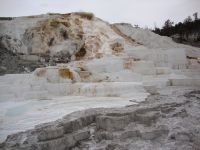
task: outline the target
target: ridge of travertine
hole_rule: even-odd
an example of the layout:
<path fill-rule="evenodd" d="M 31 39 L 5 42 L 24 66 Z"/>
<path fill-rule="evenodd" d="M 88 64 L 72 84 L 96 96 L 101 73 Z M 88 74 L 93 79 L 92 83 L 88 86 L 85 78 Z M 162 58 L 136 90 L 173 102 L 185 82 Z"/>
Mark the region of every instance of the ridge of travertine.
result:
<path fill-rule="evenodd" d="M 180 88 L 174 87 L 172 93 L 156 95 L 152 95 L 148 97 L 147 101 L 137 105 L 133 105 L 121 108 L 110 108 L 108 109 L 104 108 L 90 109 L 83 111 L 79 111 L 68 115 L 56 121 L 36 126 L 35 128 L 27 131 L 18 133 L 8 136 L 5 142 L 0 145 L 0 149 L 5 150 L 19 150 L 23 149 L 30 150 L 34 149 L 41 150 L 66 150 L 71 149 L 76 150 L 89 149 L 98 150 L 102 149 L 105 150 L 109 149 L 134 150 L 154 149 L 156 150 L 161 149 L 165 150 L 174 149 L 192 149 L 199 150 L 200 131 L 199 124 L 199 119 L 200 105 L 199 101 L 200 91 L 194 88 Z"/>

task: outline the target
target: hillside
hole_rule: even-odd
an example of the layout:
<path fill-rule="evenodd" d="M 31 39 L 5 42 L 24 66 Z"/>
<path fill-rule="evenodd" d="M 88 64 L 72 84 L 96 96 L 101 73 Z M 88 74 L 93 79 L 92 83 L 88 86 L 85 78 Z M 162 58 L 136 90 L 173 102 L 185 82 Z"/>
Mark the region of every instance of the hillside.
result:
<path fill-rule="evenodd" d="M 175 43 L 171 38 L 159 35 L 145 29 L 135 28 L 130 24 L 124 23 L 111 24 L 96 17 L 92 13 L 77 12 L 66 14 L 51 14 L 12 18 L 0 18 L 0 50 L 1 54 L 0 69 L 0 111 L 0 135 L 2 143 L 0 149 L 76 149 L 132 149 L 161 149 L 163 144 L 163 149 L 178 148 L 184 142 L 182 148 L 189 149 L 198 147 L 198 138 L 200 131 L 198 127 L 199 121 L 199 102 L 200 70 L 200 48 Z M 193 121 L 192 127 L 187 123 Z M 177 119 L 177 124 L 173 122 Z"/>

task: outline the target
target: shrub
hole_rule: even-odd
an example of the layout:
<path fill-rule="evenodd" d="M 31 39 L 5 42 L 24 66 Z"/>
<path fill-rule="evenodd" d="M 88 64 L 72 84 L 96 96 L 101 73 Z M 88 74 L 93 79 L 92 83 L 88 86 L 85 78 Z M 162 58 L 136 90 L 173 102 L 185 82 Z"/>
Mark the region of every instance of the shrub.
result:
<path fill-rule="evenodd" d="M 92 20 L 94 17 L 93 13 L 85 12 L 76 12 L 75 15 L 77 15 L 81 17 L 81 18 L 85 18 L 89 20 Z"/>
<path fill-rule="evenodd" d="M 75 18 L 74 22 L 75 22 L 76 25 L 81 25 L 81 20 L 80 22 L 79 18 Z"/>
<path fill-rule="evenodd" d="M 60 23 L 60 22 L 56 20 L 52 20 L 51 22 L 50 20 L 50 26 L 55 27 L 57 27 Z"/>
<path fill-rule="evenodd" d="M 15 18 L 11 17 L 0 17 L 0 20 L 13 20 Z"/>

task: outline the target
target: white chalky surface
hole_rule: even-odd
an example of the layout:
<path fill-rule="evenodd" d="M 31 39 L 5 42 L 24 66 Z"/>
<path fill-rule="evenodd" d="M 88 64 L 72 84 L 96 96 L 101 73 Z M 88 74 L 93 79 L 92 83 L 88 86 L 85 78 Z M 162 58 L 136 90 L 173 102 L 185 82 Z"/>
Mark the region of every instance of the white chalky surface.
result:
<path fill-rule="evenodd" d="M 82 23 L 81 26 L 83 30 L 84 41 L 88 47 L 86 55 L 79 61 L 72 61 L 67 64 L 60 64 L 56 66 L 36 69 L 33 73 L 27 74 L 17 74 L 0 76 L 0 141 L 4 141 L 7 135 L 32 128 L 38 124 L 56 120 L 72 112 L 90 108 L 105 107 L 120 107 L 134 104 L 145 100 L 149 93 L 157 93 L 164 88 L 168 86 L 200 86 L 200 49 L 175 43 L 169 37 L 162 37 L 147 30 L 134 28 L 128 24 L 119 24 L 115 26 L 119 29 L 120 34 L 113 30 L 110 24 L 99 19 L 95 18 L 93 20 L 81 19 Z M 34 19 L 22 18 L 15 19 L 12 21 L 0 21 L 1 26 L 0 31 L 3 34 L 7 34 L 20 40 L 23 36 L 25 29 L 34 27 L 38 20 L 48 19 L 48 14 Z M 70 44 L 65 41 L 61 44 L 58 42 L 52 49 L 52 53 L 63 48 L 71 50 Z M 73 76 L 73 80 L 68 77 L 64 77 L 59 74 L 60 69 L 67 69 Z M 123 51 L 119 52 L 113 51 L 110 46 L 114 43 L 123 47 Z M 196 59 L 188 59 L 187 56 L 191 57 Z M 33 43 L 36 47 L 38 43 Z M 88 78 L 83 76 L 88 74 Z M 131 38 L 134 42 L 130 43 Z"/>
<path fill-rule="evenodd" d="M 89 97 L 71 96 L 67 96 L 65 97 L 61 97 L 53 98 L 50 100 L 29 100 L 17 102 L 16 101 L 12 101 L 0 102 L 0 141 L 1 141 L 5 140 L 6 136 L 12 133 L 14 133 L 20 131 L 25 131 L 25 130 L 33 128 L 34 126 L 38 124 L 56 120 L 62 117 L 63 116 L 73 112 L 90 108 L 105 107 L 105 108 L 114 107 L 120 107 L 128 105 L 132 105 L 136 103 L 135 102 L 131 102 L 129 98 L 111 97 Z M 147 96 L 143 95 L 145 96 L 138 96 L 139 99 L 143 99 Z M 137 99 L 137 96 L 134 98 Z"/>

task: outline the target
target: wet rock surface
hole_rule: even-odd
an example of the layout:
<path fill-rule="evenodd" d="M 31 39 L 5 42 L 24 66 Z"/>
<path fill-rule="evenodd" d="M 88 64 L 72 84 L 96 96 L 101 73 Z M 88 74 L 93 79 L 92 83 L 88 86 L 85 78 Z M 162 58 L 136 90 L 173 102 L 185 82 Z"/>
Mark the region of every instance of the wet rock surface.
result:
<path fill-rule="evenodd" d="M 25 73 L 34 71 L 36 68 L 40 67 L 44 67 L 45 65 L 45 64 L 39 61 L 37 61 L 25 60 L 21 59 L 20 55 L 17 54 L 3 48 L 0 48 L 0 75 L 16 73 Z"/>
<path fill-rule="evenodd" d="M 181 149 L 188 150 L 200 150 L 200 144 L 200 91 L 196 88 L 192 88 L 185 90 L 179 90 L 175 87 L 170 87 L 172 92 L 167 94 L 166 92 L 149 96 L 146 101 L 136 105 L 127 106 L 122 108 L 113 108 L 109 109 L 103 108 L 91 109 L 70 114 L 56 121 L 39 125 L 35 127 L 35 129 L 22 132 L 8 136 L 5 142 L 0 145 L 0 149 L 4 150 L 5 149 L 22 149 L 55 150 L 53 149 L 62 150 L 66 149 L 81 150 L 87 150 L 91 149 L 100 150 L 142 150 L 146 149 L 163 150 Z"/>

